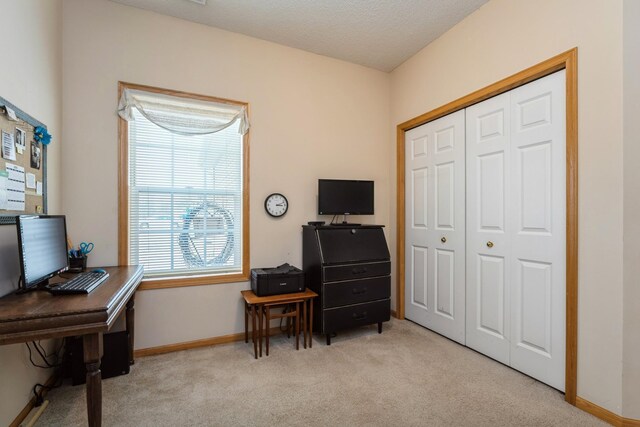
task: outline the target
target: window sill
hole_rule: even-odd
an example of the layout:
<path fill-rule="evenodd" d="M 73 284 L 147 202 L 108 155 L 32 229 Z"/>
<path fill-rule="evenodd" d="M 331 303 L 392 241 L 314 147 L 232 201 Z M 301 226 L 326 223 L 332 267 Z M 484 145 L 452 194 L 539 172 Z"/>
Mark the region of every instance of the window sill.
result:
<path fill-rule="evenodd" d="M 152 278 L 143 280 L 138 290 L 144 290 L 163 289 L 185 287 L 193 286 L 210 285 L 230 283 L 244 282 L 248 281 L 250 277 L 248 273 L 234 273 L 236 274 L 222 275 L 215 275 L 191 277 L 168 278 L 164 279 Z"/>

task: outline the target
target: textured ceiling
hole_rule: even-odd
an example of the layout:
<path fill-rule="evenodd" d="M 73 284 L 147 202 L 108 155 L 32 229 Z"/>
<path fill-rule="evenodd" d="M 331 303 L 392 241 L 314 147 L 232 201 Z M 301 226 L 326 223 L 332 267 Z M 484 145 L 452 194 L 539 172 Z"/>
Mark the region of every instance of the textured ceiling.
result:
<path fill-rule="evenodd" d="M 205 6 L 186 0 L 111 0 L 116 2 L 204 24 L 274 42 L 284 45 L 386 71 L 392 70 L 489 0 L 208 0 Z"/>

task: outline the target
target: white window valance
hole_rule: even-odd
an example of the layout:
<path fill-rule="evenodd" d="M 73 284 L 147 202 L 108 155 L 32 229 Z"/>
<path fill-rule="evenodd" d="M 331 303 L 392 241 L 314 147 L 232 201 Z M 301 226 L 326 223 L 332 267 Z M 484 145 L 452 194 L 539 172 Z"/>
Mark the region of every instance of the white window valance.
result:
<path fill-rule="evenodd" d="M 126 121 L 134 121 L 134 116 L 132 109 L 136 109 L 149 121 L 171 132 L 183 135 L 202 135 L 218 132 L 228 127 L 235 122 L 239 121 L 238 132 L 243 136 L 250 128 L 246 106 L 237 105 L 211 101 L 184 98 L 170 95 L 131 89 L 125 89 L 120 99 L 118 109 L 118 115 Z"/>

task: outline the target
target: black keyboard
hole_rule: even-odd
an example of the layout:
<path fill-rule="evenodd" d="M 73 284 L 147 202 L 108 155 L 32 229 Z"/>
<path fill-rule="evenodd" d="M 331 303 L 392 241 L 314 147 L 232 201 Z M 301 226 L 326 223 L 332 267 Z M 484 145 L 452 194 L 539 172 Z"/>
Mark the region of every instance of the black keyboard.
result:
<path fill-rule="evenodd" d="M 57 284 L 52 284 L 47 287 L 48 291 L 53 294 L 88 294 L 96 288 L 109 277 L 109 273 L 95 272 L 80 273 L 75 277 L 65 282 Z"/>

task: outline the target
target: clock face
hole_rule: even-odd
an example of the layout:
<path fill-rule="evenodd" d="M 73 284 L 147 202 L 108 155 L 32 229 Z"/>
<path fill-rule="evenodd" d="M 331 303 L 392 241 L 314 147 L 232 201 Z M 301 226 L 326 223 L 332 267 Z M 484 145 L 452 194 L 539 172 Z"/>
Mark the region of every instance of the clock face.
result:
<path fill-rule="evenodd" d="M 285 196 L 279 193 L 273 193 L 266 198 L 265 203 L 265 209 L 270 216 L 275 217 L 280 217 L 284 215 L 288 209 L 288 202 Z"/>

